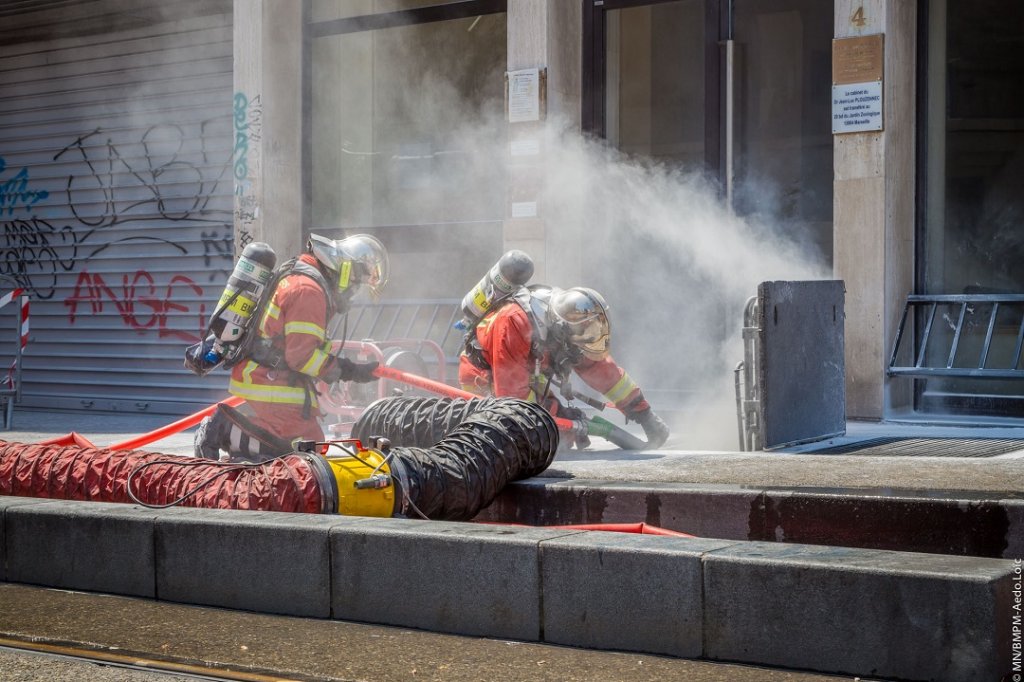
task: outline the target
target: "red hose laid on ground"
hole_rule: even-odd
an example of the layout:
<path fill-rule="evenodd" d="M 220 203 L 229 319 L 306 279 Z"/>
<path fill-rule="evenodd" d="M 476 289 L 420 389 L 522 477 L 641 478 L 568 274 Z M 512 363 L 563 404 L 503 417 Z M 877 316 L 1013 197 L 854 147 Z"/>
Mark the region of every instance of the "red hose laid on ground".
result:
<path fill-rule="evenodd" d="M 317 456 L 296 453 L 260 464 L 226 464 L 193 458 L 140 451 L 120 451 L 64 445 L 23 444 L 0 441 L 0 495 L 124 503 L 137 502 L 152 506 L 179 505 L 204 508 L 317 513 L 329 513 L 336 501 L 328 480 L 318 468 L 320 460 Z"/>
<path fill-rule="evenodd" d="M 66 435 L 45 440 L 38 442 L 42 445 L 74 445 L 85 448 L 93 448 L 97 446 L 82 435 L 72 431 Z"/>
<path fill-rule="evenodd" d="M 476 521 L 481 524 L 491 525 L 508 525 L 520 527 L 532 527 L 550 529 L 596 531 L 642 534 L 673 537 L 694 538 L 699 537 L 686 533 L 658 527 L 643 522 L 633 523 L 574 524 L 569 525 L 539 526 L 530 526 L 526 524 L 514 524 L 497 521 Z"/>
<path fill-rule="evenodd" d="M 145 434 L 140 435 L 125 441 L 108 446 L 109 450 L 133 450 L 179 432 L 196 425 L 205 417 L 213 414 L 219 404 L 223 404 L 233 407 L 240 405 L 245 400 L 236 396 L 232 396 L 222 401 L 172 423 Z"/>
<path fill-rule="evenodd" d="M 587 530 L 619 532 L 656 535 L 693 538 L 697 537 L 690 534 L 658 527 L 647 524 L 643 522 L 637 523 L 584 524 L 555 526 L 553 528 L 573 530 Z"/>

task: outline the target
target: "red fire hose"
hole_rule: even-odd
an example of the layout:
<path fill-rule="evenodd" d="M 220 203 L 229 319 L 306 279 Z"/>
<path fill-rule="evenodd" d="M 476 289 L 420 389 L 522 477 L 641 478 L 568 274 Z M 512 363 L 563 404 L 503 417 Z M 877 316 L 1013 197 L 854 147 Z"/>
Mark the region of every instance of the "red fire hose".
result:
<path fill-rule="evenodd" d="M 389 367 L 380 366 L 373 371 L 376 376 L 401 382 L 436 393 L 449 398 L 458 398 L 469 400 L 480 398 L 480 396 L 458 388 L 420 376 L 414 375 Z M 571 420 L 555 417 L 556 424 L 561 431 L 572 430 L 576 427 Z"/>
<path fill-rule="evenodd" d="M 122 442 L 108 446 L 105 450 L 134 450 L 189 428 L 199 423 L 205 417 L 213 414 L 219 404 L 224 404 L 234 407 L 245 401 L 241 398 L 233 396 L 172 423 Z M 75 432 L 71 432 L 66 435 L 41 441 L 38 445 L 72 445 L 87 448 L 96 448 L 94 444 L 85 437 Z"/>
<path fill-rule="evenodd" d="M 223 404 L 234 407 L 245 401 L 237 396 L 232 396 L 176 421 L 149 432 L 109 446 L 106 450 L 135 450 L 196 425 L 205 417 L 213 414 L 219 404 Z M 407 373 L 390 367 L 378 366 L 373 373 L 378 377 L 401 382 L 447 397 L 469 400 L 481 397 L 467 391 L 420 376 Z M 595 417 L 590 424 L 590 434 L 603 437 L 620 446 L 629 449 L 642 449 L 646 444 L 625 431 L 600 418 Z M 84 447 L 95 447 L 88 439 L 73 432 L 65 436 L 47 440 L 40 443 L 46 445 L 78 445 Z M 555 417 L 554 421 L 560 431 L 573 431 L 577 425 L 571 420 Z"/>
<path fill-rule="evenodd" d="M 108 450 L 133 450 L 179 432 L 196 425 L 205 417 L 213 414 L 219 404 L 223 404 L 234 407 L 239 405 L 245 400 L 235 395 L 172 423 L 122 442 L 107 446 Z"/>
<path fill-rule="evenodd" d="M 470 392 L 460 389 L 423 377 L 406 373 L 390 367 L 379 366 L 374 372 L 375 376 L 401 382 L 451 398 L 470 400 L 481 397 Z M 586 423 L 588 435 L 595 435 L 606 439 L 624 449 L 635 450 L 646 449 L 647 443 L 612 423 L 595 415 Z M 559 431 L 575 431 L 578 425 L 571 420 L 555 417 L 554 420 Z"/>
<path fill-rule="evenodd" d="M 488 525 L 508 525 L 522 527 L 540 527 L 549 529 L 599 531 L 640 534 L 675 537 L 692 538 L 698 537 L 691 534 L 655 526 L 643 522 L 631 523 L 613 523 L 579 524 L 544 526 L 527 526 L 523 524 L 513 524 L 490 521 L 477 521 L 477 523 Z"/>

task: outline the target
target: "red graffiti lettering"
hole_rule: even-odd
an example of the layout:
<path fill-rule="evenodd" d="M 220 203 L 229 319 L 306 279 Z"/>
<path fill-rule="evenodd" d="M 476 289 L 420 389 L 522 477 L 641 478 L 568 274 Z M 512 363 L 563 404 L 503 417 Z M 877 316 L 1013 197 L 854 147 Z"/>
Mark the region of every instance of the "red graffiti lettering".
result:
<path fill-rule="evenodd" d="M 200 302 L 193 305 L 198 306 L 196 333 L 168 328 L 168 313 L 173 311 L 175 318 L 188 316 L 192 311 L 191 304 L 174 303 L 175 287 L 184 286 L 189 290 L 186 295 L 190 297 L 202 297 L 203 289 L 190 278 L 183 275 L 172 275 L 163 297 L 159 296 L 156 284 L 151 274 L 140 269 L 132 275 L 123 274 L 121 294 L 116 293 L 104 280 L 101 275 L 82 271 L 77 278 L 73 293 L 64 300 L 64 304 L 68 309 L 69 323 L 73 325 L 79 312 L 79 305 L 89 304 L 91 315 L 103 314 L 105 302 L 112 304 L 126 326 L 141 334 L 155 327 L 160 337 L 176 337 L 190 343 L 199 341 L 205 325 L 206 305 Z M 141 320 L 135 305 L 144 306 Z"/>

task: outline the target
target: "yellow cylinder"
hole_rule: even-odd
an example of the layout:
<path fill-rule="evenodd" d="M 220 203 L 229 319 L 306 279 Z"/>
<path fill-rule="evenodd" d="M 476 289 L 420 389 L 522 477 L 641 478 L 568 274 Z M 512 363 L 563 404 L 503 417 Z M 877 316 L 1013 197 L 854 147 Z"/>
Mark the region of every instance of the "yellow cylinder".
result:
<path fill-rule="evenodd" d="M 356 488 L 356 482 L 367 480 L 373 475 L 384 475 L 390 479 L 390 469 L 384 461 L 385 457 L 377 450 L 359 450 L 358 459 L 338 448 L 331 447 L 325 456 L 337 483 L 338 497 L 338 513 L 344 515 L 376 517 L 389 517 L 393 515 L 395 506 L 395 488 L 393 483 L 381 487 Z"/>

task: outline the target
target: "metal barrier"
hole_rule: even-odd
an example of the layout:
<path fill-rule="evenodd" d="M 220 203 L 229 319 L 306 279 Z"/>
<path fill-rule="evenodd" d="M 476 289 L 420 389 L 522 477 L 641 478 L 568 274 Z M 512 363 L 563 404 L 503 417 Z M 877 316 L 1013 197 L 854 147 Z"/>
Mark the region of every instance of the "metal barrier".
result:
<path fill-rule="evenodd" d="M 742 330 L 744 360 L 738 363 L 734 371 L 739 443 L 740 451 L 753 451 L 761 448 L 758 440 L 759 426 L 758 422 L 759 388 L 757 379 L 758 335 L 760 330 L 757 324 L 759 309 L 759 300 L 756 295 L 747 300 L 744 311 L 744 324 Z"/>
<path fill-rule="evenodd" d="M 13 424 L 13 410 L 15 402 L 20 402 L 21 392 L 22 356 L 28 341 L 29 331 L 29 298 L 22 288 L 17 288 L 0 297 L 0 309 L 15 300 L 19 303 L 18 325 L 13 360 L 8 370 L 7 376 L 0 380 L 0 401 L 4 406 L 4 429 L 9 430 Z"/>
<path fill-rule="evenodd" d="M 962 295 L 909 295 L 897 332 L 887 372 L 888 376 L 956 377 L 980 379 L 1024 379 L 1024 368 L 1020 367 L 1024 337 L 1024 294 L 966 294 Z M 924 329 L 916 343 L 908 349 L 902 347 L 910 311 L 927 307 Z M 897 365 L 898 357 L 913 349 L 913 364 Z M 950 310 L 939 317 L 939 326 L 935 324 L 940 305 Z M 949 339 L 948 351 L 939 328 Z M 1009 315 L 1005 314 L 1000 325 L 1000 311 L 1009 311 Z M 991 366 L 994 354 L 1000 366 Z M 993 354 L 995 341 L 1000 341 L 999 346 Z"/>
<path fill-rule="evenodd" d="M 453 326 L 461 317 L 461 299 L 444 299 L 439 300 L 405 300 L 383 301 L 379 303 L 353 306 L 348 316 L 348 328 L 335 331 L 333 338 L 371 341 L 375 339 L 400 340 L 406 348 L 420 354 L 428 352 L 431 362 L 437 355 L 436 349 L 440 347 L 444 363 L 457 364 L 464 335 Z"/>
<path fill-rule="evenodd" d="M 332 331 L 336 350 L 343 349 L 347 356 L 361 362 L 373 360 L 385 366 L 446 383 L 451 369 L 456 367 L 463 342 L 463 333 L 453 327 L 461 316 L 461 300 L 448 300 L 399 300 L 354 306 L 348 315 L 347 326 Z M 407 394 L 416 390 L 384 379 L 371 384 L 337 384 L 331 387 L 321 386 L 320 404 L 324 414 L 339 420 L 328 427 L 334 436 L 343 435 L 370 403 L 397 390 Z"/>

